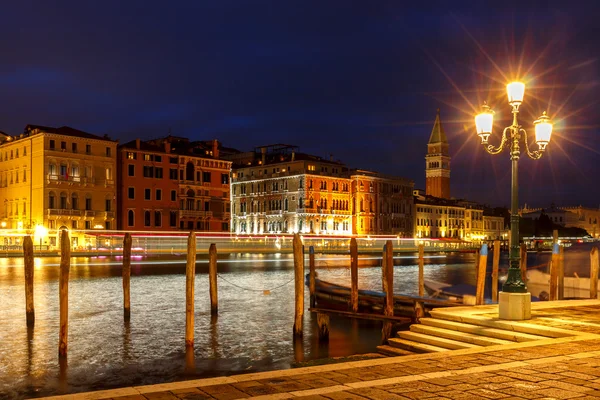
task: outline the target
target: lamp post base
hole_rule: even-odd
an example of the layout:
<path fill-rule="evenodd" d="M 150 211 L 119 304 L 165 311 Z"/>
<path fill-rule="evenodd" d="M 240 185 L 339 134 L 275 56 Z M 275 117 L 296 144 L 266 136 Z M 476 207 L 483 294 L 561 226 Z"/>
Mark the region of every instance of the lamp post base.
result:
<path fill-rule="evenodd" d="M 520 293 L 502 292 L 499 293 L 499 318 L 506 320 L 524 320 L 531 319 L 531 295 L 529 292 L 525 293 Z"/>

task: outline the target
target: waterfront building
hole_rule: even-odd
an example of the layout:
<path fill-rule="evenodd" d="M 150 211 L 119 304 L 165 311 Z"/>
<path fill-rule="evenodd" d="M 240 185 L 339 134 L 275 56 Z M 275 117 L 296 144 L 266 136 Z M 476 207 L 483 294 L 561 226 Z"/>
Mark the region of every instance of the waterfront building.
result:
<path fill-rule="evenodd" d="M 237 234 L 256 234 L 302 233 L 347 235 L 352 234 L 392 234 L 411 237 L 413 213 L 411 192 L 414 183 L 408 179 L 388 177 L 372 172 L 360 170 L 351 170 L 340 162 L 298 152 L 298 146 L 278 144 L 254 148 L 253 152 L 233 154 L 230 158 L 238 163 L 232 174 L 232 231 Z"/>
<path fill-rule="evenodd" d="M 117 143 L 106 136 L 101 137 L 68 127 L 56 128 L 28 124 L 20 136 L 11 136 L 4 134 L 0 137 L 0 198 L 4 199 L 4 204 L 1 223 L 2 227 L 26 233 L 35 233 L 35 237 L 43 246 L 57 246 L 58 229 L 73 229 L 72 240 L 73 248 L 89 245 L 88 240 L 79 230 L 100 230 L 116 228 L 116 190 L 115 183 Z"/>
<path fill-rule="evenodd" d="M 185 230 L 220 232 L 229 232 L 230 224 L 230 203 L 229 176 L 232 162 L 219 158 L 220 143 L 216 140 L 208 141 L 190 141 L 186 138 L 171 136 L 166 137 L 143 142 L 138 139 L 120 147 L 119 161 L 121 165 L 119 172 L 120 179 L 119 190 L 122 200 L 119 207 L 122 229 Z"/>
<path fill-rule="evenodd" d="M 600 238 L 600 208 L 592 208 L 580 206 L 556 206 L 552 204 L 547 208 L 530 208 L 526 205 L 520 210 L 520 214 L 523 218 L 538 219 L 542 213 L 545 213 L 553 223 L 565 227 L 575 227 L 584 229 L 594 238 Z"/>
<path fill-rule="evenodd" d="M 143 230 L 176 230 L 179 226 L 179 209 L 178 205 L 179 177 L 179 157 L 170 153 L 170 144 L 166 143 L 162 146 L 151 144 L 137 139 L 118 147 L 117 169 L 118 173 L 118 229 L 138 231 Z"/>

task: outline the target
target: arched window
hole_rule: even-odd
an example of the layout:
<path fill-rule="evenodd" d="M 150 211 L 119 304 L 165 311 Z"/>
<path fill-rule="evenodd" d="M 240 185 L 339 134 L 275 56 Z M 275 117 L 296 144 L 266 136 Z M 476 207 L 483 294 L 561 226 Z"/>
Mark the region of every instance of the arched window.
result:
<path fill-rule="evenodd" d="M 78 199 L 78 195 L 75 193 L 73 193 L 71 197 L 71 208 L 74 210 L 78 210 L 79 208 Z"/>
<path fill-rule="evenodd" d="M 288 201 L 287 197 L 284 201 L 284 210 L 287 211 L 288 211 Z M 286 232 L 287 230 L 287 226 L 286 227 Z M 287 222 L 285 223 L 287 224 Z"/>
<path fill-rule="evenodd" d="M 144 225 L 148 227 L 149 226 L 151 225 L 151 218 L 150 211 L 146 210 L 144 213 Z"/>
<path fill-rule="evenodd" d="M 67 196 L 65 192 L 62 192 L 60 195 L 60 209 L 67 209 Z"/>
<path fill-rule="evenodd" d="M 134 211 L 132 210 L 128 210 L 128 226 L 130 227 L 134 226 L 134 221 L 135 223 L 134 216 Z"/>
<path fill-rule="evenodd" d="M 50 192 L 49 195 L 48 208 L 51 209 L 55 209 L 56 207 L 56 201 L 55 194 L 52 192 Z"/>
<path fill-rule="evenodd" d="M 192 162 L 188 162 L 186 165 L 186 180 L 190 181 L 194 181 L 194 172 L 195 168 L 193 163 Z"/>
<path fill-rule="evenodd" d="M 162 216 L 160 211 L 155 211 L 154 216 L 154 222 L 156 227 L 161 227 L 162 225 Z"/>

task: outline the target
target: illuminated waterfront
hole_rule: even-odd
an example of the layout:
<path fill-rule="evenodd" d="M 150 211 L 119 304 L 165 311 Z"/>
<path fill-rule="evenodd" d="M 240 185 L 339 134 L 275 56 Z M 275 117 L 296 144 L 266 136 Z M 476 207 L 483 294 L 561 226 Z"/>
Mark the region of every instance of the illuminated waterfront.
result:
<path fill-rule="evenodd" d="M 219 317 L 211 322 L 206 258 L 198 260 L 196 285 L 196 338 L 193 363 L 186 366 L 184 341 L 185 319 L 185 259 L 178 257 L 132 259 L 131 324 L 124 325 L 122 311 L 121 262 L 117 257 L 72 258 L 69 297 L 69 344 L 68 365 L 60 367 L 58 357 L 58 258 L 36 259 L 35 278 L 35 328 L 28 332 L 25 321 L 24 282 L 21 258 L 2 258 L 0 269 L 0 376 L 0 396 L 29 397 L 162 382 L 243 372 L 290 368 L 298 361 L 373 352 L 380 341 L 380 323 L 368 322 L 355 324 L 343 319 L 332 319 L 330 345 L 319 345 L 315 331 L 316 320 L 309 312 L 305 314 L 305 332 L 301 347 L 294 348 L 292 329 L 294 313 L 293 294 L 293 262 L 289 254 L 230 254 L 219 259 Z M 474 283 L 474 254 L 455 254 L 430 256 L 426 260 L 425 277 L 441 281 Z M 416 294 L 417 260 L 412 253 L 396 256 L 395 293 Z M 317 270 L 321 279 L 349 284 L 349 256 L 339 255 L 317 256 Z M 372 254 L 360 258 L 359 287 L 366 289 L 380 289 L 380 259 Z M 308 308 L 308 291 L 304 296 Z"/>

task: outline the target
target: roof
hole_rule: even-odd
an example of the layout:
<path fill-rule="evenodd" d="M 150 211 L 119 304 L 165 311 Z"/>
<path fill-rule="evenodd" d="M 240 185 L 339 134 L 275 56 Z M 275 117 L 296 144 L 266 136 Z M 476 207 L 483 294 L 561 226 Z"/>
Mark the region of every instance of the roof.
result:
<path fill-rule="evenodd" d="M 442 125 L 440 117 L 440 110 L 438 107 L 436 117 L 429 141 L 429 144 L 440 143 L 448 143 L 445 132 Z"/>
<path fill-rule="evenodd" d="M 140 147 L 139 150 L 147 151 L 152 152 L 166 153 L 165 151 L 165 147 L 148 143 L 149 142 L 141 141 L 140 139 L 139 143 Z M 137 145 L 136 140 L 134 140 L 119 146 L 119 149 L 136 149 L 137 151 Z"/>
<path fill-rule="evenodd" d="M 103 137 L 92 134 L 76 129 L 66 126 L 61 127 L 57 128 L 38 125 L 34 125 L 28 124 L 25 128 L 24 133 L 28 135 L 32 133 L 32 131 L 37 130 L 47 133 L 51 133 L 56 134 L 76 137 L 89 139 L 109 141 L 114 141 L 105 134 Z"/>

